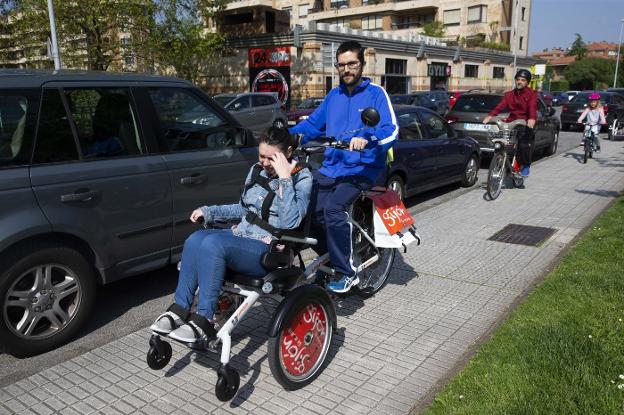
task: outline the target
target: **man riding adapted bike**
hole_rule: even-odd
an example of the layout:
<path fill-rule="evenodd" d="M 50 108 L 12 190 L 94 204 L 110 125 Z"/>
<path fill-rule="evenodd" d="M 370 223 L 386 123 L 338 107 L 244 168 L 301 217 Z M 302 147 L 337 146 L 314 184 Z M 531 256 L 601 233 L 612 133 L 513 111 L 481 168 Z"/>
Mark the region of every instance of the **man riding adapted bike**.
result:
<path fill-rule="evenodd" d="M 519 69 L 515 75 L 516 86 L 513 90 L 506 92 L 500 103 L 484 118 L 483 123 L 488 124 L 492 118 L 507 108 L 511 114 L 504 122 L 510 122 L 519 119 L 523 119 L 527 121 L 527 125 L 518 137 L 517 157 L 522 177 L 528 177 L 530 172 L 530 167 L 532 159 L 532 150 L 535 138 L 533 129 L 535 125 L 537 117 L 537 92 L 528 86 L 531 79 L 531 75 L 530 71 L 523 69 Z"/>
<path fill-rule="evenodd" d="M 319 241 L 318 253 L 328 251 L 336 277 L 328 284 L 328 289 L 337 293 L 344 293 L 359 282 L 353 262 L 353 250 L 351 238 L 351 227 L 348 221 L 348 208 L 355 201 L 362 191 L 372 188 L 385 166 L 387 151 L 398 137 L 398 125 L 388 96 L 385 90 L 361 75 L 365 64 L 363 47 L 356 41 L 348 41 L 341 44 L 336 53 L 336 66 L 340 79 L 340 85 L 330 91 L 320 106 L 305 120 L 290 129 L 290 134 L 304 134 L 302 144 L 321 136 L 335 137 L 349 143 L 349 149 L 326 148 L 321 169 L 313 174 L 317 186 L 311 204 L 314 214 L 314 223 Z M 374 107 L 380 113 L 380 122 L 373 128 L 364 128 L 360 114 L 367 107 Z"/>
<path fill-rule="evenodd" d="M 593 134 L 593 138 L 596 149 L 596 151 L 600 152 L 600 144 L 599 139 L 600 125 L 606 125 L 607 123 L 605 116 L 603 107 L 600 104 L 601 95 L 595 92 L 589 95 L 589 105 L 578 118 L 577 123 L 582 124 L 585 119 L 586 125 L 581 143 L 581 145 L 584 145 L 584 138 L 589 129 Z"/>

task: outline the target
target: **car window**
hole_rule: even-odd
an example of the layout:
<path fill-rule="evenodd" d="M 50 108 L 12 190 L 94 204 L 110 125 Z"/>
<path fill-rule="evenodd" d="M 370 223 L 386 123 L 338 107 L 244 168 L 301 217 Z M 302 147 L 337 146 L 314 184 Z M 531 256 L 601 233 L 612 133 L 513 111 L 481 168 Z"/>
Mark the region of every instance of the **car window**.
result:
<path fill-rule="evenodd" d="M 225 120 L 206 103 L 186 88 L 149 88 L 149 95 L 157 113 L 164 138 L 169 152 L 211 149 L 218 149 L 235 146 L 234 133 Z"/>
<path fill-rule="evenodd" d="M 32 141 L 36 119 L 37 100 L 35 91 L 24 91 L 20 92 L 8 91 L 0 91 L 0 168 L 24 165 L 29 164 L 32 147 Z"/>
<path fill-rule="evenodd" d="M 401 113 L 397 115 L 397 122 L 399 126 L 400 130 L 400 140 L 421 140 L 423 136 L 422 134 L 420 120 L 416 112 L 408 112 L 406 113 Z"/>
<path fill-rule="evenodd" d="M 421 116 L 422 123 L 428 133 L 428 137 L 432 139 L 440 139 L 452 137 L 454 136 L 453 130 L 448 125 L 442 118 L 432 113 L 423 111 L 420 116 Z"/>
<path fill-rule="evenodd" d="M 252 100 L 252 107 L 266 106 L 273 105 L 275 104 L 275 100 L 272 97 L 264 95 L 253 95 L 251 96 Z"/>
<path fill-rule="evenodd" d="M 76 144 L 65 108 L 61 98 L 60 91 L 56 89 L 45 89 L 42 95 L 42 99 L 39 122 L 33 161 L 34 164 L 64 162 L 79 160 Z"/>
<path fill-rule="evenodd" d="M 467 95 L 461 94 L 452 109 L 453 111 L 460 112 L 474 112 L 489 113 L 501 100 L 503 96 L 495 95 Z"/>
<path fill-rule="evenodd" d="M 250 97 L 248 96 L 244 96 L 235 100 L 229 104 L 226 108 L 227 110 L 232 111 L 239 111 L 245 109 L 249 109 L 250 107 Z"/>
<path fill-rule="evenodd" d="M 137 115 L 131 103 L 130 92 L 128 88 L 71 88 L 64 91 L 73 121 L 75 125 L 79 143 L 83 158 L 87 160 L 138 155 L 144 153 L 144 147 L 140 138 Z"/>
<path fill-rule="evenodd" d="M 401 105 L 401 104 L 405 105 L 410 104 L 411 99 L 410 96 L 402 95 L 391 95 L 390 98 L 391 103 Z"/>

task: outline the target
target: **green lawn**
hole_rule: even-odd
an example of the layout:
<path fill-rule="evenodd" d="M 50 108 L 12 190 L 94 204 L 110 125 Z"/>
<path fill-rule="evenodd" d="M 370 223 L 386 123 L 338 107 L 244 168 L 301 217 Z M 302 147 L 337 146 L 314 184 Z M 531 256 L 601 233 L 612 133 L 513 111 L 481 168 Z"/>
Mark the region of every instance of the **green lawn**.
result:
<path fill-rule="evenodd" d="M 624 198 L 621 197 L 582 237 L 556 268 L 477 352 L 466 367 L 438 394 L 425 414 L 566 414 L 624 414 Z"/>

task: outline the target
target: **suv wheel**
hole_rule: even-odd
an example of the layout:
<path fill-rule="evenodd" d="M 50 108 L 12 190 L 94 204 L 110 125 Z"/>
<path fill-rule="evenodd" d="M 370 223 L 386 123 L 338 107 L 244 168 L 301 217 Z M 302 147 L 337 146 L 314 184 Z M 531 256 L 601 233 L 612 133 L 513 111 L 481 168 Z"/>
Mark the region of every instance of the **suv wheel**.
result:
<path fill-rule="evenodd" d="M 399 196 L 401 200 L 404 200 L 405 196 L 405 187 L 403 179 L 399 176 L 398 175 L 394 175 L 392 176 L 391 176 L 387 183 L 387 188 L 396 192 Z"/>
<path fill-rule="evenodd" d="M 17 251 L 0 261 L 0 298 L 2 314 L 0 318 L 0 347 L 5 351 L 17 357 L 26 357 L 53 349 L 68 341 L 81 327 L 90 313 L 95 300 L 95 281 L 93 269 L 80 253 L 72 248 L 39 244 Z"/>
<path fill-rule="evenodd" d="M 286 123 L 284 120 L 280 119 L 276 119 L 273 124 L 274 127 L 279 128 L 286 128 Z"/>

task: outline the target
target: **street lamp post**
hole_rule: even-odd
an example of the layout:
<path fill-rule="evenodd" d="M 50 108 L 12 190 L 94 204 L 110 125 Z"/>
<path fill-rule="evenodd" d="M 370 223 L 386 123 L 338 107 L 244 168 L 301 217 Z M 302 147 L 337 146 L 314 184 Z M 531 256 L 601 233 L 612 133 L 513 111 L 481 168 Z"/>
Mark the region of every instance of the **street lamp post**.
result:
<path fill-rule="evenodd" d="M 518 44 L 517 40 L 518 22 L 518 12 L 519 0 L 515 0 L 515 6 L 513 12 L 514 17 L 513 24 L 513 52 L 514 56 L 513 65 L 513 76 L 517 71 L 517 50 Z M 512 79 L 512 86 L 513 84 L 513 77 Z"/>
<path fill-rule="evenodd" d="M 614 83 L 613 88 L 616 88 L 618 73 L 618 69 L 620 57 L 620 52 L 622 41 L 622 32 L 624 28 L 624 19 L 621 19 L 621 25 L 619 38 L 618 49 L 617 55 L 615 72 L 614 77 Z"/>
<path fill-rule="evenodd" d="M 57 38 L 56 33 L 55 16 L 54 11 L 52 0 L 47 0 L 48 9 L 49 15 L 50 26 L 51 38 L 51 51 L 55 66 L 55 70 L 61 70 L 61 65 L 60 56 Z"/>

